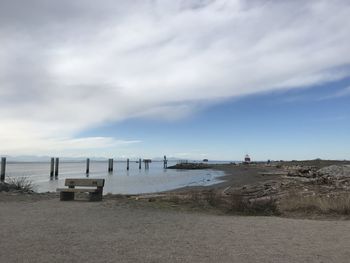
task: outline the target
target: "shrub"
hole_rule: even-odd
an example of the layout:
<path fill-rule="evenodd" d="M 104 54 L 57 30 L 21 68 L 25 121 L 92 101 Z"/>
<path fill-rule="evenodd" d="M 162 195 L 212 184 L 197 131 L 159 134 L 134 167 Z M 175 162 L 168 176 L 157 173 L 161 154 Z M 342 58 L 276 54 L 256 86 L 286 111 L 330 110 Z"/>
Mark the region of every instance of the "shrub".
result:
<path fill-rule="evenodd" d="M 33 186 L 34 188 L 32 181 L 25 177 L 9 177 L 7 181 L 9 191 L 10 190 L 16 190 L 24 192 L 33 192 Z"/>

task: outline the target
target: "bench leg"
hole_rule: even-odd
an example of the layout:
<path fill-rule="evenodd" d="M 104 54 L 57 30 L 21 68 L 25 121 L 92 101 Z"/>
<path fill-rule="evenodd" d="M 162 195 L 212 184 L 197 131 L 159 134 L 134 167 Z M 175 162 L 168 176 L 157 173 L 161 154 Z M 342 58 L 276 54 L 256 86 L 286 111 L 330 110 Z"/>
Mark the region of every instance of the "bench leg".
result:
<path fill-rule="evenodd" d="M 102 201 L 102 192 L 98 191 L 99 192 L 90 192 L 89 195 L 89 201 Z"/>
<path fill-rule="evenodd" d="M 60 200 L 63 201 L 67 201 L 74 200 L 74 194 L 76 193 L 72 192 L 60 192 Z"/>

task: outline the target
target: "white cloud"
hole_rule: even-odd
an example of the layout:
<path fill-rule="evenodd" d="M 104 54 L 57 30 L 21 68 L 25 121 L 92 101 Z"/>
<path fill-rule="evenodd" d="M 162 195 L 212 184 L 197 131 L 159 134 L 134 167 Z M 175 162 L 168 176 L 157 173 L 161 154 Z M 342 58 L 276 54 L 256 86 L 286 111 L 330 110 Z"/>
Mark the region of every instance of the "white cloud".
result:
<path fill-rule="evenodd" d="M 29 1 L 9 0 L 0 2 L 0 123 L 2 123 L 0 143 L 4 152 L 37 151 L 33 142 L 39 145 L 42 152 L 58 141 L 70 148 L 79 148 L 85 143 L 91 147 L 113 143 L 117 139 L 105 138 L 101 141 L 89 138 L 81 138 L 79 143 L 71 143 L 80 131 L 106 123 L 138 116 L 169 116 L 173 119 L 185 117 L 206 103 L 232 97 L 279 89 L 293 88 L 336 80 L 349 75 L 350 54 L 349 50 L 350 34 L 346 25 L 350 22 L 350 6 L 348 1 L 246 1 L 240 0 L 194 1 L 118 1 L 66 0 L 50 2 L 39 0 Z"/>

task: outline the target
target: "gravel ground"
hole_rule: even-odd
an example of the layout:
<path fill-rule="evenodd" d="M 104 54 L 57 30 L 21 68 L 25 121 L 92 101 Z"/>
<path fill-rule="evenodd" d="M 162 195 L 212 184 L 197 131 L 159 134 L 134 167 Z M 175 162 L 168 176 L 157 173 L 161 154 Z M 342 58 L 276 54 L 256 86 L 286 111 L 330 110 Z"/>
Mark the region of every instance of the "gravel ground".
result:
<path fill-rule="evenodd" d="M 249 217 L 214 215 L 155 208 L 146 203 L 125 200 L 111 199 L 96 203 L 80 201 L 68 202 L 61 202 L 56 198 L 42 198 L 34 200 L 12 197 L 2 198 L 0 197 L 0 262 L 349 262 L 350 254 L 350 222 L 339 220 L 330 221 L 291 219 L 272 217 Z"/>

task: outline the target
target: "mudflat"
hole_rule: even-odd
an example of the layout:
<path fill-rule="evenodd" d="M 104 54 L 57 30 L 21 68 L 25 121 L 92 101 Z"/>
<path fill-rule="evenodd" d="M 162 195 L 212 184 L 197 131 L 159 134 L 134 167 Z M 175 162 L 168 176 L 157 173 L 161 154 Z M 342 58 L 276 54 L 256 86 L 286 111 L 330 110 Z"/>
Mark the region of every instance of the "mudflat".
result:
<path fill-rule="evenodd" d="M 152 203 L 124 198 L 106 198 L 101 202 L 88 202 L 84 201 L 62 202 L 54 195 L 46 195 L 26 197 L 0 193 L 0 262 L 349 262 L 350 254 L 350 221 L 340 220 L 315 220 L 274 217 L 218 215 L 199 212 L 182 211 L 152 207 Z"/>

